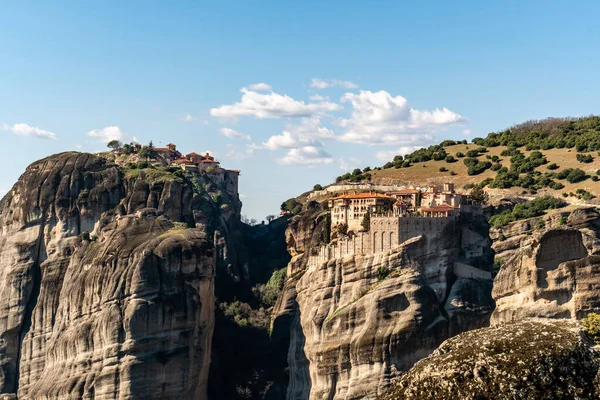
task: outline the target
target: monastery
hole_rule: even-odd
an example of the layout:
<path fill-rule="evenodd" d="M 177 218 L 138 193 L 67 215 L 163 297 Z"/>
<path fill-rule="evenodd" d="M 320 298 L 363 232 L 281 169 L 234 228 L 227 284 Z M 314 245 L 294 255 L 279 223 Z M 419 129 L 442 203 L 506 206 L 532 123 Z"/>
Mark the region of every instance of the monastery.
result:
<path fill-rule="evenodd" d="M 426 191 L 410 188 L 392 192 L 382 193 L 369 192 L 363 193 L 343 194 L 328 200 L 331 219 L 330 231 L 333 239 L 329 244 L 320 247 L 309 259 L 309 265 L 314 266 L 329 259 L 358 254 L 363 255 L 387 251 L 409 239 L 421 235 L 435 235 L 454 223 L 463 208 L 467 207 L 467 196 L 456 192 L 452 183 L 445 183 L 441 189 L 434 185 L 429 186 Z M 362 226 L 368 222 L 368 229 Z M 364 218 L 368 213 L 369 219 Z"/>
<path fill-rule="evenodd" d="M 168 165 L 181 168 L 186 171 L 199 172 L 204 172 L 210 175 L 214 182 L 223 187 L 230 195 L 238 196 L 239 170 L 228 170 L 221 167 L 219 162 L 207 152 L 204 156 L 194 152 L 184 155 L 178 151 L 175 144 L 169 143 L 163 148 L 154 148 L 154 150 L 160 158 L 164 160 Z M 141 145 L 137 142 L 134 146 L 134 153 L 138 153 L 141 149 Z"/>

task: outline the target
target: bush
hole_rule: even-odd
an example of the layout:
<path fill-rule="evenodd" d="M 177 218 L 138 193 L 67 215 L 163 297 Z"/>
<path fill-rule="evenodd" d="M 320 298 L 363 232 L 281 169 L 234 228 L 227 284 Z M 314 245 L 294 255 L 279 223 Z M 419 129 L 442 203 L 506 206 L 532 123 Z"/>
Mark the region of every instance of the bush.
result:
<path fill-rule="evenodd" d="M 537 230 L 541 230 L 545 228 L 545 222 L 542 220 L 538 220 L 536 224 L 536 228 Z"/>
<path fill-rule="evenodd" d="M 448 171 L 447 168 L 443 167 L 440 167 L 439 170 L 441 172 L 446 172 Z"/>
<path fill-rule="evenodd" d="M 281 207 L 280 207 L 282 211 L 288 211 L 295 215 L 299 214 L 302 209 L 302 204 L 299 202 L 294 198 L 290 198 L 281 204 Z"/>
<path fill-rule="evenodd" d="M 600 315 L 593 313 L 589 313 L 587 317 L 581 320 L 585 332 L 596 344 L 600 344 Z"/>
<path fill-rule="evenodd" d="M 452 155 L 448 155 L 447 157 L 446 155 L 445 161 L 448 163 L 453 163 L 457 161 Z"/>
<path fill-rule="evenodd" d="M 567 176 L 566 179 L 569 183 L 575 183 L 583 181 L 589 177 L 585 174 L 585 172 L 580 169 L 572 169 Z"/>
<path fill-rule="evenodd" d="M 266 284 L 261 295 L 261 300 L 264 306 L 269 307 L 274 306 L 282 290 L 285 283 L 287 270 L 286 267 L 278 270 L 274 271 L 269 280 Z"/>
<path fill-rule="evenodd" d="M 456 155 L 457 158 L 464 158 L 465 156 L 465 154 L 461 152 L 457 152 Z"/>
<path fill-rule="evenodd" d="M 323 189 L 322 185 L 318 184 L 316 184 L 315 186 L 314 184 L 313 190 L 318 191 L 324 190 Z"/>
<path fill-rule="evenodd" d="M 376 276 L 378 281 L 381 281 L 385 279 L 389 274 L 389 269 L 387 265 L 383 265 L 379 267 L 378 267 L 376 271 Z"/>
<path fill-rule="evenodd" d="M 559 168 L 559 166 L 555 163 L 553 163 L 547 166 L 548 171 L 549 170 L 555 170 Z"/>
<path fill-rule="evenodd" d="M 511 210 L 507 210 L 498 215 L 491 217 L 489 221 L 490 224 L 496 227 L 504 226 L 514 221 L 535 217 L 543 215 L 546 210 L 564 207 L 567 203 L 561 199 L 550 196 L 543 196 L 545 197 L 540 197 L 525 203 L 518 204 Z"/>
<path fill-rule="evenodd" d="M 594 158 L 593 156 L 584 154 L 577 154 L 576 157 L 577 161 L 578 161 L 581 163 L 589 163 L 593 162 Z"/>

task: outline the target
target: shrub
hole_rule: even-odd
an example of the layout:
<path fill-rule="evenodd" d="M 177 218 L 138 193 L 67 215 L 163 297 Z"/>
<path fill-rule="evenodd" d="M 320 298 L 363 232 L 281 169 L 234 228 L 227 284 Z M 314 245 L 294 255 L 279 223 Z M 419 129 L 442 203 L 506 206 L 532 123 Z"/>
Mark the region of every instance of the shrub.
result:
<path fill-rule="evenodd" d="M 545 222 L 542 220 L 538 220 L 540 221 L 537 221 L 536 225 L 536 229 L 541 230 L 545 228 Z"/>
<path fill-rule="evenodd" d="M 446 155 L 445 161 L 448 163 L 453 163 L 457 161 L 452 155 L 448 155 L 447 157 Z"/>
<path fill-rule="evenodd" d="M 282 290 L 285 283 L 287 271 L 286 267 L 278 270 L 274 271 L 269 280 L 266 284 L 261 295 L 261 300 L 264 306 L 268 307 L 273 306 L 276 302 L 278 297 Z"/>
<path fill-rule="evenodd" d="M 595 175 L 591 177 L 592 181 L 597 182 L 600 180 L 598 176 Z"/>
<path fill-rule="evenodd" d="M 511 210 L 507 210 L 498 215 L 492 216 L 489 221 L 491 225 L 498 227 L 506 225 L 513 221 L 531 218 L 543 215 L 546 210 L 564 207 L 567 203 L 561 199 L 550 196 L 543 196 L 525 203 L 518 204 Z"/>
<path fill-rule="evenodd" d="M 457 152 L 456 155 L 457 158 L 464 158 L 465 156 L 465 154 L 461 152 Z"/>
<path fill-rule="evenodd" d="M 551 170 L 555 170 L 559 168 L 559 167 L 556 163 L 552 163 L 547 166 L 547 169 Z"/>
<path fill-rule="evenodd" d="M 600 315 L 593 313 L 589 313 L 587 317 L 581 320 L 585 332 L 596 344 L 600 344 Z"/>
<path fill-rule="evenodd" d="M 580 169 L 572 169 L 567 176 L 566 179 L 569 183 L 574 183 L 582 181 L 588 178 L 588 177 L 585 173 L 585 172 Z"/>
<path fill-rule="evenodd" d="M 448 171 L 447 168 L 443 167 L 440 167 L 439 170 L 441 172 L 446 172 Z"/>
<path fill-rule="evenodd" d="M 313 190 L 318 191 L 324 190 L 323 189 L 322 185 L 318 184 L 316 184 L 315 186 L 314 184 Z"/>
<path fill-rule="evenodd" d="M 593 156 L 585 154 L 577 154 L 576 157 L 577 161 L 578 161 L 581 163 L 589 163 L 593 162 L 594 158 Z"/>
<path fill-rule="evenodd" d="M 381 281 L 385 279 L 389 274 L 389 269 L 387 265 L 383 265 L 379 267 L 378 267 L 376 271 L 376 276 L 378 281 Z"/>

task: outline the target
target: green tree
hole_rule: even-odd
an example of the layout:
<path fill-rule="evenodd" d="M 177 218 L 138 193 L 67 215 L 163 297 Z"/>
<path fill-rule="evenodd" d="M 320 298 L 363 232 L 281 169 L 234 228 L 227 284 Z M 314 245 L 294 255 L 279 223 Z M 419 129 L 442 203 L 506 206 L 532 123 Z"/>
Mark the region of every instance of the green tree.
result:
<path fill-rule="evenodd" d="M 590 313 L 587 317 L 582 319 L 581 321 L 584 327 L 586 333 L 596 344 L 600 344 L 600 315 L 594 313 Z"/>
<path fill-rule="evenodd" d="M 480 204 L 482 205 L 487 204 L 488 200 L 489 200 L 489 196 L 482 187 L 477 186 L 470 191 L 469 197 L 472 202 L 476 204 Z"/>
<path fill-rule="evenodd" d="M 156 156 L 156 152 L 152 141 L 150 141 L 148 145 L 144 146 L 141 148 L 139 153 L 140 157 L 149 158 L 155 158 Z"/>
<path fill-rule="evenodd" d="M 112 140 L 108 142 L 107 147 L 111 148 L 114 151 L 121 149 L 123 143 L 117 140 Z"/>
<path fill-rule="evenodd" d="M 316 184 L 315 186 L 314 184 L 313 190 L 318 191 L 323 190 L 323 189 L 322 185 L 318 184 Z"/>
<path fill-rule="evenodd" d="M 361 222 L 361 226 L 363 229 L 363 230 L 367 232 L 370 231 L 370 225 L 371 217 L 370 212 L 366 212 Z"/>

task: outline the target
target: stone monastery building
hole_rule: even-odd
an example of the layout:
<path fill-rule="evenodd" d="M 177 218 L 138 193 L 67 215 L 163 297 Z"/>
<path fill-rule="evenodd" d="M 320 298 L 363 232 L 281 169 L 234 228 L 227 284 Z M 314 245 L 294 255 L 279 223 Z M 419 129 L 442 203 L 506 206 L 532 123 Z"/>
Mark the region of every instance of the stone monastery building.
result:
<path fill-rule="evenodd" d="M 372 192 L 345 194 L 329 199 L 328 203 L 331 219 L 330 231 L 333 239 L 330 244 L 323 246 L 309 258 L 309 265 L 313 266 L 329 259 L 358 254 L 365 255 L 386 251 L 413 237 L 438 234 L 456 220 L 462 208 L 466 208 L 466 195 L 455 192 L 453 183 L 445 183 L 441 189 L 433 185 L 425 191 L 410 188 L 384 194 Z M 369 221 L 368 230 L 363 227 L 363 221 Z M 371 219 L 364 220 L 367 213 Z"/>
<path fill-rule="evenodd" d="M 179 167 L 184 170 L 196 172 L 204 172 L 210 175 L 214 182 L 223 187 L 230 195 L 238 196 L 239 170 L 228 170 L 221 167 L 219 162 L 207 152 L 204 156 L 194 152 L 184 155 L 177 150 L 175 144 L 169 143 L 163 148 L 153 148 L 157 155 L 165 161 L 167 165 Z M 137 154 L 141 148 L 141 145 L 135 143 L 134 150 Z"/>

